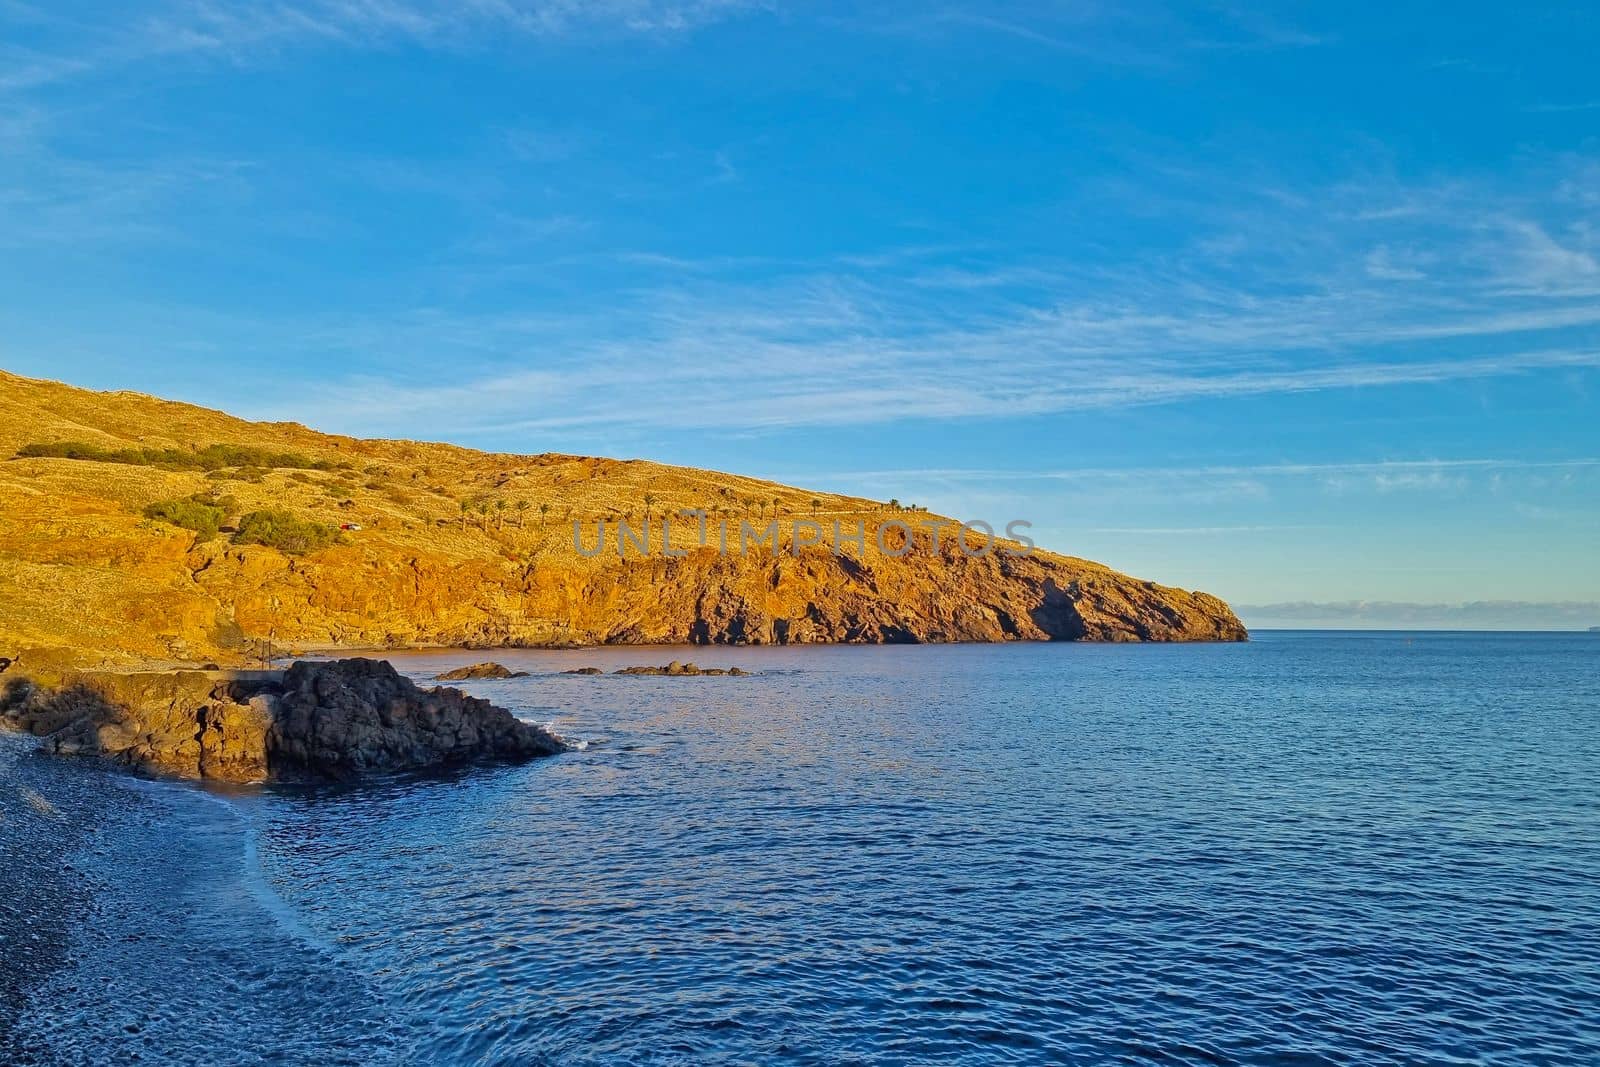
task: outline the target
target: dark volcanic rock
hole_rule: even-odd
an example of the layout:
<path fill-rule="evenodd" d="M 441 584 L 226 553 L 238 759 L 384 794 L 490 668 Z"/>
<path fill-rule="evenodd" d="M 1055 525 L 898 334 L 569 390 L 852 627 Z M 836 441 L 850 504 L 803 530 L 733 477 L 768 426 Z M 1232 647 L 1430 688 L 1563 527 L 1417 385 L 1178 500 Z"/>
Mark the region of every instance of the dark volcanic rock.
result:
<path fill-rule="evenodd" d="M 564 745 L 542 728 L 517 720 L 509 711 L 451 688 L 419 689 L 385 661 L 352 659 L 331 664 L 297 663 L 285 673 L 283 692 L 274 711 L 268 749 L 275 764 L 290 764 L 320 773 L 404 769 L 483 760 L 522 759 L 562 752 Z"/>
<path fill-rule="evenodd" d="M 563 752 L 565 744 L 541 727 L 522 722 L 506 710 L 451 688 L 420 689 L 384 661 L 352 659 L 333 662 L 297 663 L 284 672 L 172 672 L 72 674 L 47 687 L 25 678 L 10 679 L 0 697 L 0 726 L 39 735 L 46 749 L 62 755 L 96 755 L 135 768 L 187 777 L 242 781 L 348 778 L 363 774 L 422 769 L 475 762 L 520 760 Z"/>
<path fill-rule="evenodd" d="M 451 670 L 435 676 L 435 681 L 454 681 L 488 679 L 503 679 L 527 677 L 528 672 L 515 672 L 497 663 L 485 662 Z"/>
<path fill-rule="evenodd" d="M 601 675 L 605 672 L 600 668 L 590 666 L 563 671 L 561 673 L 569 675 Z"/>

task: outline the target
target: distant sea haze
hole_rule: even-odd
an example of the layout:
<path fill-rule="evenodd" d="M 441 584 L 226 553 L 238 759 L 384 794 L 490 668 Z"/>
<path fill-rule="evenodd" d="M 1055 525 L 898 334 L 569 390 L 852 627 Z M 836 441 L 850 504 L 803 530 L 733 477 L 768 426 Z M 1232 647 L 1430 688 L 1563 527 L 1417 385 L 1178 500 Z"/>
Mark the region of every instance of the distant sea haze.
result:
<path fill-rule="evenodd" d="M 1500 600 L 1457 603 L 1431 603 L 1368 601 L 1314 602 L 1302 601 L 1261 604 L 1235 604 L 1235 610 L 1251 629 L 1271 628 L 1494 630 L 1600 631 L 1600 601 L 1520 601 Z"/>

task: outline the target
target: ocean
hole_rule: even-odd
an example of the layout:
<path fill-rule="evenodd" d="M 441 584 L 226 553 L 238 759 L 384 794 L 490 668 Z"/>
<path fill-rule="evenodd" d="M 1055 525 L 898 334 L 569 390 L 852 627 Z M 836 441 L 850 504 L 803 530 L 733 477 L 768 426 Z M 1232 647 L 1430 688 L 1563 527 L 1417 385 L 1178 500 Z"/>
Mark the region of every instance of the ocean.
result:
<path fill-rule="evenodd" d="M 939 1064 L 1148 1062 L 1210 1064 L 1600 1064 L 1600 638 L 1587 634 L 1264 632 L 1242 645 L 1073 645 L 724 648 L 423 653 L 388 657 L 415 679 L 490 657 L 531 677 L 461 684 L 585 746 L 536 763 L 345 787 L 209 790 L 33 755 L 31 739 L 0 736 L 0 1062 L 531 1064 Z M 758 671 L 750 678 L 572 677 L 565 668 L 663 663 L 673 658 Z"/>

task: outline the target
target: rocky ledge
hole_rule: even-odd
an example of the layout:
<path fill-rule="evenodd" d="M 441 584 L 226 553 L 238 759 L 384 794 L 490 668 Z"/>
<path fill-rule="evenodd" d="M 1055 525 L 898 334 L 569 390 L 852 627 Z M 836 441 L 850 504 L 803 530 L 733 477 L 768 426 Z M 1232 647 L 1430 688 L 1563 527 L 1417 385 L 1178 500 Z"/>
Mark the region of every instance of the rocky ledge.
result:
<path fill-rule="evenodd" d="M 470 763 L 516 761 L 559 753 L 567 746 L 543 728 L 517 720 L 509 711 L 451 688 L 420 689 L 383 660 L 349 659 L 330 662 L 301 662 L 284 671 L 189 671 L 126 673 L 70 672 L 52 680 L 10 676 L 0 694 L 0 726 L 41 736 L 44 749 L 63 755 L 97 756 L 135 769 L 190 778 L 241 782 L 348 779 L 374 773 L 429 769 Z"/>

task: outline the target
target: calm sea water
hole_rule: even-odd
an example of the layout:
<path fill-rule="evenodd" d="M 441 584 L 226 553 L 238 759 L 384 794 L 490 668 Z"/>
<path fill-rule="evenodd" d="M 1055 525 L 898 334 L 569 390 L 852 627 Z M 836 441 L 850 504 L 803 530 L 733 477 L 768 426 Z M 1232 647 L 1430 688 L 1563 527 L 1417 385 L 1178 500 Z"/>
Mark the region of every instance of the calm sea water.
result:
<path fill-rule="evenodd" d="M 68 767 L 6 747 L 0 778 L 55 797 L 61 866 L 29 875 L 64 896 L 68 938 L 10 1026 L 14 1058 L 101 1063 L 137 1052 L 151 1062 L 646 1063 L 1600 1063 L 1600 636 L 1263 633 L 1247 646 L 1066 645 L 693 650 L 700 665 L 743 665 L 757 678 L 562 677 L 565 667 L 662 662 L 685 651 L 499 652 L 493 657 L 534 677 L 466 686 L 589 745 L 582 751 L 525 766 L 366 787 L 217 794 Z M 440 653 L 395 660 L 417 679 L 483 656 Z M 0 828 L 14 840 L 33 810 L 11 805 Z"/>

